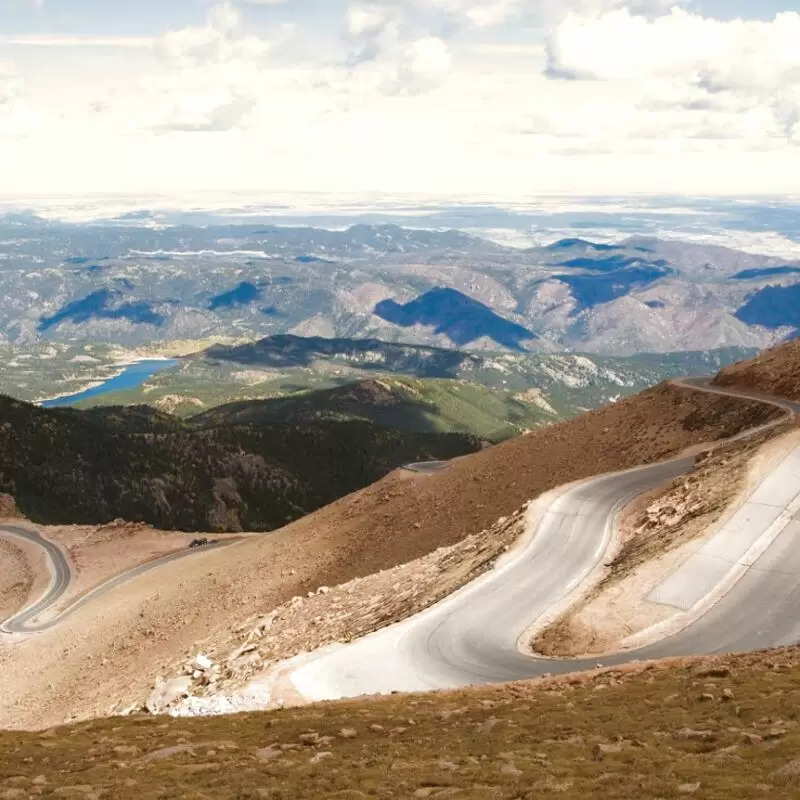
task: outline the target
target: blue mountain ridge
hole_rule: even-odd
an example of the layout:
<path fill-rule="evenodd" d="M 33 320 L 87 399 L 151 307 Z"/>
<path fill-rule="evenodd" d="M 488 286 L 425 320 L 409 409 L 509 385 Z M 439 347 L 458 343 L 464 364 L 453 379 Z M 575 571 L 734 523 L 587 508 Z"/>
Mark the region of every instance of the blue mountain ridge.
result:
<path fill-rule="evenodd" d="M 556 279 L 569 286 L 578 306 L 572 311 L 573 315 L 584 309 L 607 303 L 629 294 L 635 289 L 647 286 L 674 272 L 668 267 L 649 265 L 643 265 L 619 270 L 608 273 L 589 275 L 559 275 Z"/>
<path fill-rule="evenodd" d="M 744 270 L 730 277 L 734 280 L 744 280 L 773 277 L 781 275 L 796 274 L 800 274 L 800 267 L 792 266 L 781 266 L 766 268 Z"/>
<path fill-rule="evenodd" d="M 588 257 L 576 258 L 560 263 L 556 266 L 585 269 L 600 272 L 613 272 L 633 266 L 649 266 L 653 268 L 668 268 L 668 262 L 662 259 L 647 261 L 637 257 L 629 257 L 622 255 L 614 255 L 603 258 L 596 258 Z"/>
<path fill-rule="evenodd" d="M 622 249 L 622 245 L 614 245 L 599 243 L 595 243 L 588 240 L 577 238 L 566 238 L 557 241 L 547 246 L 547 250 L 553 250 L 570 249 L 574 247 L 582 247 L 600 252 L 605 251 L 611 251 L 617 249 Z"/>
<path fill-rule="evenodd" d="M 774 330 L 783 327 L 793 327 L 798 329 L 795 333 L 800 332 L 800 283 L 787 286 L 768 286 L 755 292 L 747 298 L 746 302 L 735 313 L 736 318 L 749 325 L 760 325 Z"/>
<path fill-rule="evenodd" d="M 320 263 L 331 264 L 335 264 L 336 262 L 332 260 L 308 255 L 301 255 L 295 257 L 295 261 L 305 264 Z"/>

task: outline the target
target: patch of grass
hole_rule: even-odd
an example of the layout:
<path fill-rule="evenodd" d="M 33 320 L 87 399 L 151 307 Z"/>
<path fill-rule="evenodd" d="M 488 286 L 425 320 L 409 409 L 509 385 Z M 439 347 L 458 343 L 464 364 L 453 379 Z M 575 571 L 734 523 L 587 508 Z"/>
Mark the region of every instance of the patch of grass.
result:
<path fill-rule="evenodd" d="M 406 695 L 316 705 L 267 713 L 203 719 L 113 718 L 37 733 L 0 733 L 0 797 L 59 796 L 110 798 L 273 798 L 277 800 L 443 797 L 536 800 L 541 797 L 642 799 L 695 797 L 709 800 L 800 797 L 800 704 L 800 649 L 658 665 L 650 664 L 551 679 L 425 695 Z"/>

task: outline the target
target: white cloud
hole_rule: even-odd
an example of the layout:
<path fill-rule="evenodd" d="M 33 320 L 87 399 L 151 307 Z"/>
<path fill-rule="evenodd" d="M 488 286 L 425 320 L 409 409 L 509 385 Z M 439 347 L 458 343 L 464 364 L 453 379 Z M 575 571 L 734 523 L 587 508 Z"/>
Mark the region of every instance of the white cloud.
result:
<path fill-rule="evenodd" d="M 523 0 L 410 0 L 410 5 L 419 10 L 433 10 L 444 14 L 463 26 L 489 27 L 501 24 L 525 8 L 526 4 Z"/>
<path fill-rule="evenodd" d="M 11 64 L 0 62 L 0 108 L 6 107 L 12 103 L 18 96 L 20 88 L 20 81 L 15 72 L 14 68 Z"/>
<path fill-rule="evenodd" d="M 387 77 L 383 85 L 385 92 L 392 94 L 416 94 L 441 85 L 452 69 L 452 56 L 445 42 L 439 37 L 425 37 L 412 42 L 403 48 L 393 73 Z"/>
<path fill-rule="evenodd" d="M 675 8 L 668 14 L 651 19 L 633 14 L 627 9 L 609 12 L 598 17 L 569 14 L 554 30 L 550 38 L 550 56 L 557 70 L 579 78 L 617 80 L 679 76 L 696 83 L 705 82 L 712 88 L 727 88 L 731 85 L 755 87 L 771 86 L 800 66 L 800 12 L 778 14 L 772 22 L 735 20 L 723 21 L 704 17 Z"/>
<path fill-rule="evenodd" d="M 9 6 L 12 8 L 17 7 L 27 7 L 38 11 L 43 9 L 45 5 L 45 0 L 0 0 L 0 6 L 4 5 Z"/>
<path fill-rule="evenodd" d="M 335 108 L 357 108 L 381 95 L 408 96 L 434 90 L 444 83 L 452 69 L 452 54 L 444 38 L 410 24 L 405 3 L 358 2 L 347 7 L 344 21 L 343 38 L 348 50 L 345 61 L 325 69 L 315 84 L 317 89 L 326 92 L 335 99 Z"/>
<path fill-rule="evenodd" d="M 451 43 L 462 33 L 486 30 L 517 22 L 555 24 L 571 13 L 598 15 L 622 6 L 631 7 L 644 14 L 657 14 L 666 6 L 678 4 L 684 0 L 354 0 L 347 8 L 345 23 L 345 40 L 350 48 L 346 64 L 350 71 L 347 76 L 354 94 L 364 93 L 364 84 L 391 94 L 409 94 L 439 88 L 447 78 L 454 61 Z M 419 47 L 430 48 L 434 39 L 439 55 L 429 62 L 430 72 L 425 71 L 425 60 L 409 57 Z M 372 79 L 358 73 L 371 73 Z M 417 66 L 409 68 L 410 60 Z"/>
<path fill-rule="evenodd" d="M 24 81 L 12 64 L 0 62 L 0 139 L 26 136 L 35 130 L 40 120 L 40 113 L 34 109 L 26 97 L 24 91 Z"/>
<path fill-rule="evenodd" d="M 269 17 L 240 0 L 216 5 L 202 24 L 180 27 L 154 38 L 111 35 L 21 35 L 14 38 L 30 46 L 13 50 L 18 70 L 0 73 L 0 180 L 5 190 L 56 191 L 193 191 L 199 188 L 346 191 L 407 191 L 512 195 L 541 191 L 785 191 L 800 173 L 800 148 L 789 144 L 797 138 L 798 114 L 794 14 L 767 23 L 723 22 L 669 9 L 659 0 L 634 4 L 616 0 L 360 0 L 341 10 L 340 25 L 322 33 L 313 16 L 321 0 L 295 0 L 312 21 L 306 30 L 260 28 Z M 528 36 L 530 24 L 548 23 Z M 552 73 L 574 78 L 554 81 Z"/>
<path fill-rule="evenodd" d="M 637 97 L 640 111 L 676 111 L 682 118 L 672 120 L 665 133 L 692 127 L 692 120 L 696 120 L 698 129 L 717 130 L 726 137 L 737 134 L 745 138 L 768 138 L 777 134 L 800 143 L 800 12 L 779 13 L 771 22 L 743 20 L 720 21 L 674 8 L 668 13 L 649 18 L 621 8 L 598 15 L 569 14 L 552 29 L 548 42 L 548 74 L 554 77 L 600 82 L 595 91 L 606 92 L 609 84 L 628 85 Z"/>
<path fill-rule="evenodd" d="M 445 82 L 452 69 L 453 57 L 448 41 L 462 31 L 496 26 L 523 10 L 526 4 L 525 0 L 359 0 L 349 5 L 346 13 L 344 37 L 350 48 L 347 60 L 347 80 L 363 94 L 365 85 L 370 85 L 378 91 L 396 95 L 409 95 L 438 88 Z M 359 72 L 368 74 L 363 78 Z"/>
<path fill-rule="evenodd" d="M 238 9 L 226 2 L 210 8 L 205 25 L 186 28 L 168 33 L 156 41 L 156 52 L 168 74 L 143 82 L 154 98 L 153 127 L 163 130 L 200 131 L 225 131 L 246 125 L 253 109 L 266 92 L 267 72 L 263 62 L 274 43 L 245 32 Z"/>

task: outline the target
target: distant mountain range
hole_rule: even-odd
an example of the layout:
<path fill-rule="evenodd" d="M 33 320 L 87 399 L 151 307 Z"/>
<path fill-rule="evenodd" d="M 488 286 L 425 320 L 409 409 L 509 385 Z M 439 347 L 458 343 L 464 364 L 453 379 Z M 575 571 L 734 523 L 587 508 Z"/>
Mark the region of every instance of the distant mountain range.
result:
<path fill-rule="evenodd" d="M 707 349 L 725 346 L 764 347 L 800 333 L 800 262 L 717 247 L 636 236 L 611 244 L 566 237 L 547 246 L 523 250 L 506 247 L 457 230 L 412 230 L 393 225 L 355 225 L 345 230 L 254 225 L 132 227 L 122 220 L 106 225 L 69 225 L 23 215 L 0 217 L 0 289 L 7 300 L 0 323 L 0 341 L 27 343 L 39 340 L 104 341 L 130 346 L 173 339 L 199 339 L 213 334 L 255 338 L 280 333 L 335 338 L 373 338 L 437 346 L 495 350 L 578 351 L 612 354 Z"/>
<path fill-rule="evenodd" d="M 183 376 L 160 375 L 157 391 L 149 390 L 147 398 L 182 391 L 198 394 L 203 384 L 221 380 L 217 365 L 239 365 L 291 375 L 295 391 L 312 375 L 329 376 L 341 375 L 338 382 L 347 383 L 364 377 L 403 376 L 425 379 L 445 379 L 507 392 L 551 416 L 566 417 L 595 408 L 674 377 L 714 374 L 721 368 L 756 354 L 755 349 L 735 348 L 665 354 L 642 354 L 627 357 L 523 352 L 471 352 L 376 340 L 334 339 L 278 335 L 240 346 L 215 345 L 193 357 L 192 384 Z M 226 390 L 231 391 L 232 381 L 226 381 Z M 423 396 L 431 390 L 427 386 L 421 389 Z M 504 409 L 495 409 L 495 413 L 506 414 Z M 268 382 L 261 391 L 270 392 Z M 448 405 L 452 400 L 442 400 L 440 404 Z"/>

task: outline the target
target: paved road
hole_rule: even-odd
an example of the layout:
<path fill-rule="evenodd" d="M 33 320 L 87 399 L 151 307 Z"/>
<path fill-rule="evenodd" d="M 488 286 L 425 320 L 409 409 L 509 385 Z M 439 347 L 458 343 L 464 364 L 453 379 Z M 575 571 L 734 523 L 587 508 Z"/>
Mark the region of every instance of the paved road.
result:
<path fill-rule="evenodd" d="M 541 500 L 535 535 L 494 570 L 423 613 L 346 646 L 334 647 L 300 660 L 290 679 L 305 697 L 318 700 L 395 690 L 410 691 L 498 682 L 594 667 L 597 661 L 537 659 L 521 653 L 517 641 L 532 622 L 564 600 L 603 558 L 618 510 L 634 496 L 690 469 L 693 458 L 680 459 L 592 479 Z M 800 639 L 800 518 L 790 521 L 720 602 L 686 629 L 651 646 L 601 659 L 605 665 L 633 660 L 777 646 Z M 782 490 L 788 496 L 800 493 L 800 473 L 783 465 Z M 729 394 L 740 394 L 708 388 L 700 378 L 689 384 L 692 388 Z M 783 408 L 800 414 L 800 403 L 777 401 Z M 794 482 L 787 492 L 786 480 Z"/>
<path fill-rule="evenodd" d="M 11 537 L 24 540 L 44 549 L 49 561 L 51 576 L 50 586 L 40 600 L 0 625 L 0 631 L 8 633 L 24 630 L 27 623 L 59 600 L 67 590 L 72 578 L 71 568 L 61 549 L 53 543 L 39 535 L 35 530 L 14 525 L 2 525 L 0 529 L 0 534 Z"/>
<path fill-rule="evenodd" d="M 0 624 L 0 633 L 34 633 L 52 628 L 89 602 L 144 573 L 170 562 L 196 554 L 232 545 L 236 541 L 221 541 L 199 548 L 183 550 L 160 558 L 131 569 L 105 582 L 79 598 L 58 615 L 46 623 L 35 624 L 34 620 L 57 603 L 68 589 L 73 576 L 70 565 L 61 549 L 56 545 L 43 537 L 32 528 L 15 525 L 0 525 L 0 536 L 6 536 L 22 539 L 42 548 L 48 557 L 51 581 L 46 593 L 35 603 Z"/>
<path fill-rule="evenodd" d="M 446 466 L 448 461 L 435 461 L 417 462 L 404 465 L 402 468 L 408 471 L 420 474 L 430 474 L 442 471 Z"/>

